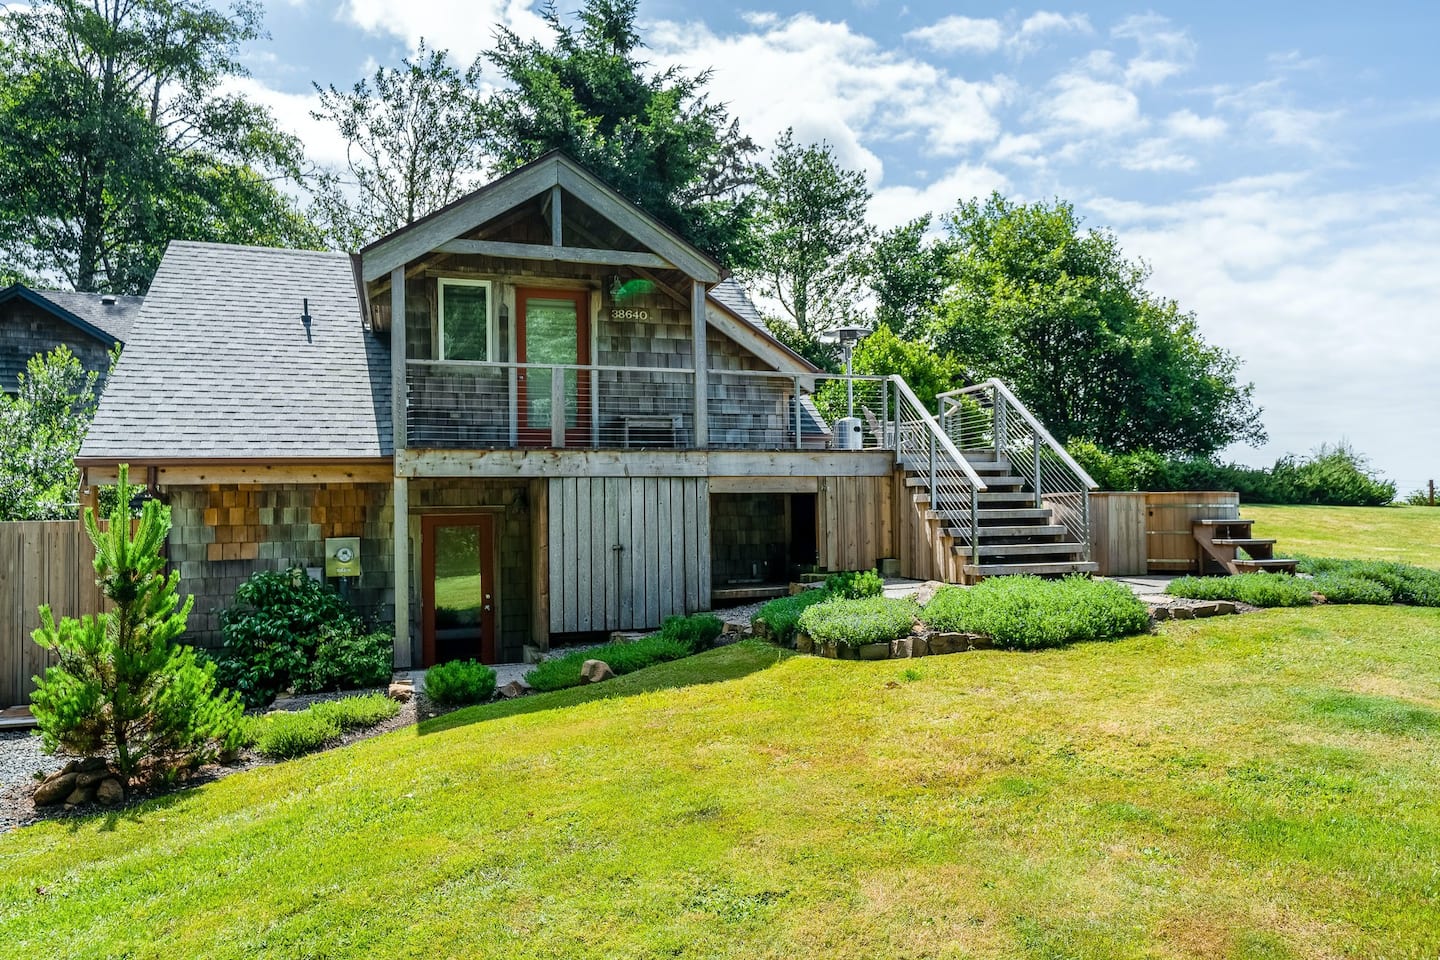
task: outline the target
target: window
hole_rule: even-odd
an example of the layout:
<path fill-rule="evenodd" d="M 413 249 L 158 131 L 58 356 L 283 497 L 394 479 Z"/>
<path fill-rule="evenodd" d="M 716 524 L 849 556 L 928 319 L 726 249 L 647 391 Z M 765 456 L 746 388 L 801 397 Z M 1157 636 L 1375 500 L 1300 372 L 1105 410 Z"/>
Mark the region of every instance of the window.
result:
<path fill-rule="evenodd" d="M 443 279 L 438 282 L 440 360 L 475 360 L 482 361 L 494 359 L 491 314 L 491 283 L 487 281 Z"/>

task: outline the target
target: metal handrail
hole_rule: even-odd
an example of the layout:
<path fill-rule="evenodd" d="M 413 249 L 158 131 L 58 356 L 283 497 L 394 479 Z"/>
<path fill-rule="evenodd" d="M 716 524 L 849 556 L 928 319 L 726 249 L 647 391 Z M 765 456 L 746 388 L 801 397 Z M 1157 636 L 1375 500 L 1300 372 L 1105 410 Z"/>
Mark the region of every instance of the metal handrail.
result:
<path fill-rule="evenodd" d="M 922 405 L 902 376 L 892 375 L 890 379 L 894 385 L 895 451 L 897 463 L 909 471 L 919 472 L 926 480 L 932 510 L 942 511 L 946 502 L 968 509 L 969 525 L 954 528 L 961 531 L 960 539 L 968 545 L 972 564 L 980 563 L 979 510 L 979 494 L 989 488 L 961 453 L 933 415 Z"/>
<path fill-rule="evenodd" d="M 936 395 L 942 406 L 941 416 L 944 420 L 944 402 L 958 396 L 983 392 L 987 387 L 993 389 L 1006 399 L 1007 404 L 1018 412 L 1031 427 L 1059 458 L 1063 461 L 1090 490 L 1099 490 L 1099 485 L 1052 436 L 1044 426 L 1015 395 L 1004 382 L 996 378 L 990 378 L 983 383 Z"/>

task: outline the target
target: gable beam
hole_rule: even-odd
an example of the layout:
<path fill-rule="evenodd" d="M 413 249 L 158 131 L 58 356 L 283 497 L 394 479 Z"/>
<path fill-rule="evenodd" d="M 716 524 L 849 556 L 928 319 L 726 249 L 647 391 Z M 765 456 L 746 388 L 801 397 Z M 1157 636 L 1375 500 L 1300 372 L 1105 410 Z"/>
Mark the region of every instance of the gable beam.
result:
<path fill-rule="evenodd" d="M 562 233 L 563 228 L 561 190 L 558 184 L 551 188 L 550 194 L 551 206 L 550 214 L 551 220 L 551 243 L 554 248 L 563 248 Z"/>
<path fill-rule="evenodd" d="M 673 265 L 658 255 L 646 252 L 610 250 L 584 247 L 572 247 L 499 241 L 454 239 L 435 246 L 435 252 L 448 254 L 479 255 L 505 258 L 569 262 L 610 266 L 624 266 L 660 269 L 674 269 Z"/>

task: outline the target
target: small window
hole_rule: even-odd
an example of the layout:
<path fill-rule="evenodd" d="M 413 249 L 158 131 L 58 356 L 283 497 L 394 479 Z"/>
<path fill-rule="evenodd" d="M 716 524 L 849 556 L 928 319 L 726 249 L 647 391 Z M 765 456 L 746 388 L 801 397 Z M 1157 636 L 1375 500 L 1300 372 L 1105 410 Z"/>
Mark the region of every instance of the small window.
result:
<path fill-rule="evenodd" d="M 492 359 L 492 326 L 490 318 L 491 285 L 489 281 L 461 280 L 439 280 L 438 294 L 441 359 L 483 361 Z"/>

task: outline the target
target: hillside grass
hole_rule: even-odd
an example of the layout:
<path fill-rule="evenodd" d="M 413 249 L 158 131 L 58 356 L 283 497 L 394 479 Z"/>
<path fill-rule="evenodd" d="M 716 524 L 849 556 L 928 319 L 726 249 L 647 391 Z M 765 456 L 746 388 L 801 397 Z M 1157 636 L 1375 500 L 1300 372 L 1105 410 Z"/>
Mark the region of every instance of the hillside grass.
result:
<path fill-rule="evenodd" d="M 1031 653 L 987 651 L 910 661 L 850 662 L 787 654 L 752 640 L 588 687 L 462 710 L 412 729 L 239 775 L 108 817 L 37 825 L 0 836 L 0 944 L 17 957 L 747 957 L 1433 957 L 1440 949 L 1440 925 L 1433 923 L 1440 851 L 1440 610 L 1325 606 L 1166 624 L 1155 634 Z"/>
<path fill-rule="evenodd" d="M 1391 560 L 1440 569 L 1440 508 L 1402 506 L 1374 507 L 1276 506 L 1252 505 L 1247 503 L 1241 506 L 1241 516 L 1255 521 L 1253 529 L 1256 536 L 1277 538 L 1277 551 L 1287 555 Z"/>

